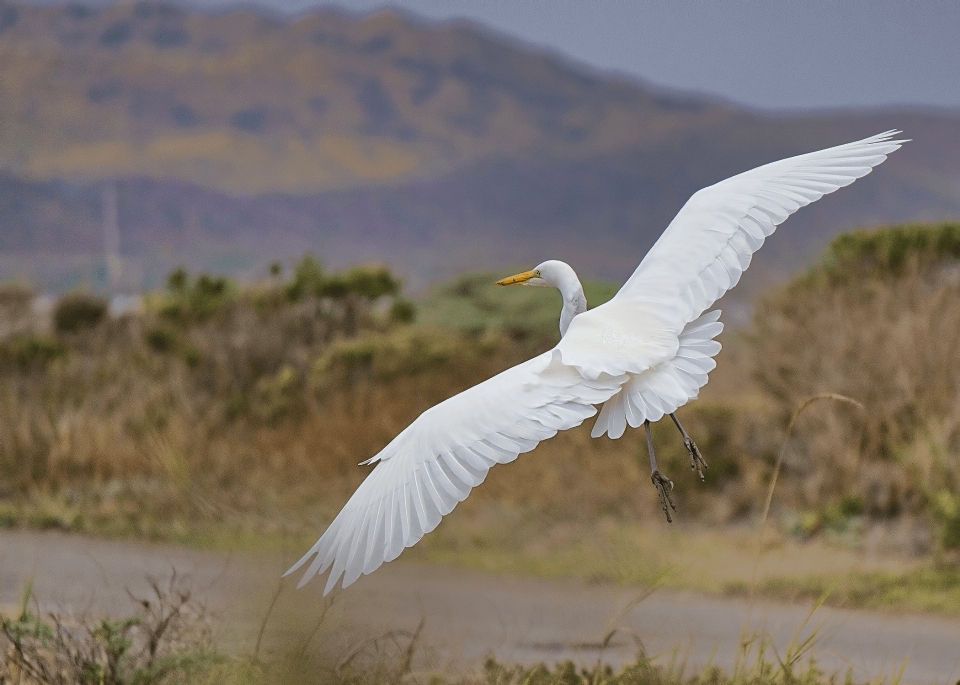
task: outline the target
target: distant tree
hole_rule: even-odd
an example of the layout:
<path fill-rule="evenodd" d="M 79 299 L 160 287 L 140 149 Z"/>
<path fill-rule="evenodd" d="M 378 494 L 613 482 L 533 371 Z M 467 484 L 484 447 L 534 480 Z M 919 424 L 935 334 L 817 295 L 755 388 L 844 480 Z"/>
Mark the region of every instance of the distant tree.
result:
<path fill-rule="evenodd" d="M 344 284 L 348 292 L 354 293 L 373 301 L 389 295 L 396 295 L 400 292 L 401 283 L 385 266 L 372 266 L 370 267 L 356 267 L 348 271 L 344 277 Z"/>
<path fill-rule="evenodd" d="M 296 264 L 291 280 L 285 287 L 285 293 L 290 301 L 298 301 L 308 294 L 319 295 L 324 283 L 324 274 L 321 262 L 313 255 L 307 254 Z"/>
<path fill-rule="evenodd" d="M 389 316 L 391 320 L 400 323 L 412 323 L 416 317 L 416 307 L 411 301 L 401 297 L 398 297 L 394 299 L 389 311 Z"/>
<path fill-rule="evenodd" d="M 53 316 L 55 331 L 63 333 L 77 332 L 81 330 L 95 327 L 103 321 L 108 311 L 108 304 L 107 299 L 85 293 L 76 292 L 67 294 L 59 298 L 55 306 Z"/>
<path fill-rule="evenodd" d="M 178 321 L 206 319 L 222 309 L 230 301 L 231 293 L 230 283 L 226 277 L 201 274 L 192 281 L 187 271 L 182 266 L 169 274 L 166 286 L 167 293 L 160 306 L 159 312 L 165 319 Z"/>
<path fill-rule="evenodd" d="M 169 291 L 176 293 L 182 293 L 186 291 L 188 285 L 189 277 L 187 271 L 182 267 L 178 267 L 169 274 L 167 278 L 167 282 L 166 286 Z"/>

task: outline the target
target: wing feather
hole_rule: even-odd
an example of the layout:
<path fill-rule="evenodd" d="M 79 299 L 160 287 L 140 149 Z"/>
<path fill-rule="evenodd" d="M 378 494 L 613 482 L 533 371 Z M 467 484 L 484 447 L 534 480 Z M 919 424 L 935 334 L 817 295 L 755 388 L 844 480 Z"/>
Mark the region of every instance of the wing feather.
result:
<path fill-rule="evenodd" d="M 774 162 L 734 176 L 695 193 L 677 215 L 614 299 L 642 301 L 661 305 L 683 302 L 687 304 L 671 323 L 677 333 L 690 321 L 696 318 L 738 281 L 739 276 L 749 263 L 749 257 L 778 226 L 795 211 L 867 174 L 906 141 L 892 139 L 900 131 L 890 131 L 862 140 Z"/>
<path fill-rule="evenodd" d="M 374 530 L 368 541 L 365 551 L 363 569 L 365 573 L 371 565 L 375 549 L 385 549 L 387 545 L 386 531 L 387 517 L 385 509 L 388 505 L 388 499 L 385 497 L 379 501 L 378 508 L 378 512 L 374 520 L 375 524 Z"/>
<path fill-rule="evenodd" d="M 288 574 L 309 563 L 300 584 L 330 569 L 324 592 L 330 592 L 341 578 L 344 587 L 391 560 L 437 526 L 440 520 L 484 480 L 492 464 L 507 463 L 560 430 L 574 427 L 596 413 L 595 406 L 615 394 L 627 377 L 604 374 L 588 380 L 573 368 L 563 364 L 559 354 L 552 351 L 506 371 L 424 412 L 368 463 L 378 463 L 310 551 L 289 570 Z"/>

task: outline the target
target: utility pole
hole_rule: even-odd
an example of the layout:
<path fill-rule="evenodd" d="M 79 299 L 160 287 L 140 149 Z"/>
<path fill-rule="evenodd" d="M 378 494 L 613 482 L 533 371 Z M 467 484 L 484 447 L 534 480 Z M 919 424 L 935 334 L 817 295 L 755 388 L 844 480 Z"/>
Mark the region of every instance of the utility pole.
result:
<path fill-rule="evenodd" d="M 120 235 L 118 223 L 118 191 L 116 181 L 110 181 L 103 187 L 102 204 L 104 250 L 107 272 L 108 286 L 111 291 L 115 291 L 120 286 L 122 275 L 122 260 L 120 252 Z"/>

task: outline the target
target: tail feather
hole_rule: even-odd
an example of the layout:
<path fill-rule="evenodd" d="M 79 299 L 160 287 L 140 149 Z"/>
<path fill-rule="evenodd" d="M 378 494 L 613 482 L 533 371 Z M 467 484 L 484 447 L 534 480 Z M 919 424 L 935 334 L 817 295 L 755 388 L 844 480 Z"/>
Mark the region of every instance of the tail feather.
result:
<path fill-rule="evenodd" d="M 714 356 L 720 351 L 720 344 L 713 339 L 723 330 L 723 324 L 719 322 L 720 309 L 705 313 L 685 326 L 679 337 L 679 348 L 674 358 L 641 374 L 633 375 L 617 394 L 604 403 L 591 432 L 592 437 L 599 437 L 605 434 L 614 440 L 622 436 L 627 424 L 635 428 L 640 426 L 644 420 L 656 421 L 697 397 L 699 390 L 707 381 L 707 373 L 715 367 Z"/>

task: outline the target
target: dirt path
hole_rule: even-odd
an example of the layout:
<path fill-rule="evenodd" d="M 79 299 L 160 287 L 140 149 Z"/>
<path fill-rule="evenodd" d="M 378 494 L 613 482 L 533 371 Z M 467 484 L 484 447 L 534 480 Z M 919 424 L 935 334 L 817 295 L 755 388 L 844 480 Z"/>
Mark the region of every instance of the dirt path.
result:
<path fill-rule="evenodd" d="M 637 636 L 648 654 L 668 659 L 674 649 L 692 670 L 710 662 L 730 667 L 749 613 L 751 630 L 769 635 L 781 656 L 809 608 L 760 602 L 751 611 L 744 600 L 713 598 L 691 593 L 657 591 L 631 608 L 640 590 L 570 581 L 544 581 L 393 562 L 338 595 L 324 623 L 344 642 L 391 629 L 413 629 L 424 617 L 424 665 L 458 669 L 475 667 L 488 652 L 506 660 L 550 662 L 568 658 L 591 664 L 601 655 L 598 644 L 612 627 L 622 628 L 602 656 L 615 665 L 634 658 Z M 132 605 L 127 592 L 145 594 L 148 576 L 167 577 L 173 569 L 190 578 L 190 584 L 220 618 L 217 631 L 221 644 L 250 647 L 275 592 L 281 591 L 267 624 L 268 641 L 274 645 L 298 645 L 309 635 L 323 605 L 321 581 L 296 592 L 293 582 L 279 582 L 279 574 L 292 559 L 280 554 L 226 554 L 139 543 L 107 541 L 50 533 L 0 531 L 0 607 L 12 607 L 30 576 L 41 608 L 94 613 L 131 613 Z M 960 679 L 960 618 L 820 609 L 808 625 L 821 630 L 815 653 L 822 667 L 833 671 L 851 668 L 858 680 L 896 672 L 906 660 L 903 682 L 952 685 Z"/>

